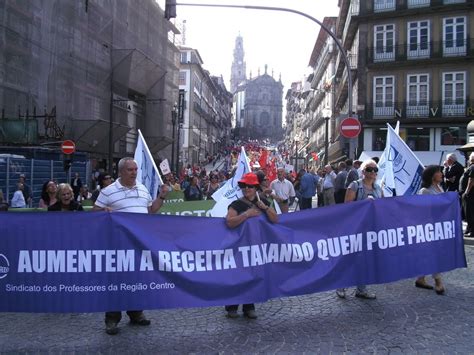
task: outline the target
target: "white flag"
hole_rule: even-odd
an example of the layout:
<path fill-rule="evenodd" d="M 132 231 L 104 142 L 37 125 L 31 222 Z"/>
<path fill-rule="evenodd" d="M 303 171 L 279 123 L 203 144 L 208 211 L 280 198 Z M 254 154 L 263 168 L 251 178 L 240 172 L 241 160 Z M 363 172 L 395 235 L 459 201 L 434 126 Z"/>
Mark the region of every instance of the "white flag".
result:
<path fill-rule="evenodd" d="M 389 150 L 386 158 L 389 163 L 385 165 L 385 175 L 392 173 L 394 182 L 396 195 L 401 196 L 413 195 L 417 193 L 420 188 L 422 180 L 421 178 L 424 169 L 423 165 L 417 157 L 395 131 L 391 126 L 387 124 L 388 132 L 388 136 Z M 391 172 L 387 172 L 387 171 L 391 164 Z"/>
<path fill-rule="evenodd" d="M 217 202 L 211 210 L 209 214 L 213 217 L 225 217 L 227 214 L 227 209 L 229 205 L 232 201 L 236 200 L 243 196 L 242 192 L 238 186 L 238 181 L 247 173 L 251 172 L 248 159 L 246 155 L 244 147 L 242 147 L 239 157 L 236 171 L 234 175 L 231 179 L 227 180 L 225 184 L 211 196 Z"/>
<path fill-rule="evenodd" d="M 163 184 L 162 180 L 155 163 L 140 130 L 138 130 L 138 135 L 137 146 L 135 152 L 134 158 L 138 165 L 138 169 L 136 181 L 143 184 L 148 190 L 153 199 L 156 199 L 158 192 L 159 186 Z"/>
<path fill-rule="evenodd" d="M 169 165 L 168 159 L 164 159 L 160 164 L 160 168 L 163 175 L 167 175 L 167 174 L 171 173 L 171 171 Z"/>
<path fill-rule="evenodd" d="M 377 177 L 377 182 L 381 187 L 382 185 L 384 197 L 391 197 L 396 194 L 395 187 L 395 183 L 393 174 L 393 170 L 392 161 L 387 159 L 390 149 L 390 132 L 387 128 L 386 146 L 380 158 L 378 165 L 379 171 Z M 398 120 L 395 129 L 395 133 L 399 136 L 399 122 Z"/>

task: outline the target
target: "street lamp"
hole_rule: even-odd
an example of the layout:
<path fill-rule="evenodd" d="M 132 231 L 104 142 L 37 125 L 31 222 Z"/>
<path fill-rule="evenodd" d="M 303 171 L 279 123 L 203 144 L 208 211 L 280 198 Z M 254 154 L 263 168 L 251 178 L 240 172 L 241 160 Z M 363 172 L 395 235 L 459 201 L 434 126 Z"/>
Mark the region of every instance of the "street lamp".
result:
<path fill-rule="evenodd" d="M 175 166 L 174 162 L 175 156 L 174 150 L 175 146 L 175 139 L 176 125 L 178 113 L 178 110 L 177 103 L 175 102 L 171 111 L 172 129 L 172 143 L 171 162 L 171 168 L 173 169 Z M 179 172 L 175 171 L 176 175 Z M 179 147 L 176 148 L 179 150 Z"/>
<path fill-rule="evenodd" d="M 295 172 L 299 171 L 298 170 L 298 161 L 299 157 L 298 152 L 298 145 L 299 139 L 297 135 L 294 139 L 295 141 L 296 148 L 296 152 L 295 157 L 296 157 L 295 162 Z"/>
<path fill-rule="evenodd" d="M 324 166 L 328 165 L 328 158 L 329 138 L 329 121 L 331 117 L 331 112 L 328 108 L 324 108 L 326 109 L 323 109 L 323 114 L 325 122 L 325 133 L 324 152 Z"/>

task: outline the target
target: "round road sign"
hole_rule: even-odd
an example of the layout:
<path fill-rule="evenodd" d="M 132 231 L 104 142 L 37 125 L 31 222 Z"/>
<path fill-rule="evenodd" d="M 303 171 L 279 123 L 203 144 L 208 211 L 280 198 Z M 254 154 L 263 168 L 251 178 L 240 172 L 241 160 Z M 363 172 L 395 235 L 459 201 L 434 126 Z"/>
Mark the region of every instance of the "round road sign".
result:
<path fill-rule="evenodd" d="M 75 151 L 75 143 L 71 140 L 66 140 L 62 143 L 61 148 L 63 153 L 66 154 L 73 154 Z"/>
<path fill-rule="evenodd" d="M 354 138 L 358 136 L 360 134 L 361 130 L 361 126 L 360 122 L 356 118 L 350 117 L 348 117 L 342 121 L 340 127 L 340 131 L 341 135 L 347 138 Z"/>

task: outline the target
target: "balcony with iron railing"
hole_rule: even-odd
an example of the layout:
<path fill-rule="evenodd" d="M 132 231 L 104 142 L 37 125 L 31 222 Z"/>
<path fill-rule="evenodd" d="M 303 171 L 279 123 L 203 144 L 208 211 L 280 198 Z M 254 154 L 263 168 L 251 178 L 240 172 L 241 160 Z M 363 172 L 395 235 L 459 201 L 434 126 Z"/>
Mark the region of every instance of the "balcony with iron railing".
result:
<path fill-rule="evenodd" d="M 344 65 L 342 74 L 338 83 L 335 94 L 336 99 L 336 103 L 341 103 L 346 97 L 348 91 L 347 82 L 348 77 L 347 73 L 347 69 L 345 65 Z M 358 64 L 358 54 L 350 54 L 348 57 L 350 67 L 351 71 L 351 78 L 354 79 Z"/>
<path fill-rule="evenodd" d="M 349 8 L 346 20 L 343 31 L 342 38 L 342 43 L 345 48 L 350 48 L 350 43 L 354 36 L 356 28 L 357 28 L 356 23 L 356 19 L 359 14 L 360 10 L 360 0 L 353 0 Z"/>
<path fill-rule="evenodd" d="M 430 7 L 434 8 L 444 6 L 460 5 L 465 4 L 471 0 L 397 0 L 372 0 L 371 2 L 367 1 L 367 8 L 362 8 L 358 11 L 360 16 L 370 15 L 374 14 L 378 16 L 382 15 L 382 14 L 396 11 L 398 14 L 402 11 L 410 10 L 415 9 L 413 10 L 420 11 L 416 9 L 424 7 Z"/>
<path fill-rule="evenodd" d="M 367 51 L 368 64 L 372 64 L 388 62 L 403 62 L 409 60 L 438 59 L 443 58 L 447 59 L 453 57 L 474 57 L 474 41 L 471 37 L 466 39 L 449 41 L 431 41 L 427 42 L 410 44 L 404 43 L 391 46 L 377 47 L 368 47 Z"/>
<path fill-rule="evenodd" d="M 429 101 L 412 102 L 408 101 L 400 102 L 392 102 L 388 101 L 379 103 L 370 103 L 366 105 L 366 112 L 365 117 L 368 119 L 383 119 L 392 118 L 409 119 L 462 118 L 466 118 L 474 115 L 474 102 L 472 101 L 459 99 L 461 100 L 451 100 Z"/>
<path fill-rule="evenodd" d="M 315 67 L 313 78 L 311 82 L 311 88 L 316 89 L 319 82 L 324 73 L 327 69 L 331 56 L 333 52 L 334 45 L 331 39 L 330 41 L 326 42 L 322 53 L 318 59 L 318 61 Z"/>

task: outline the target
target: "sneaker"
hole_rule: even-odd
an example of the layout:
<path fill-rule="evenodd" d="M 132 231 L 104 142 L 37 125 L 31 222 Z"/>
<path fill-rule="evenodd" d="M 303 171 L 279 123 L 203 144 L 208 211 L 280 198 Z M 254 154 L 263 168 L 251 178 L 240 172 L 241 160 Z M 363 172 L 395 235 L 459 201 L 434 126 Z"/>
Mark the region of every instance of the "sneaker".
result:
<path fill-rule="evenodd" d="M 152 323 L 151 322 L 148 318 L 147 320 L 144 315 L 141 315 L 140 317 L 132 319 L 130 319 L 130 324 L 133 325 L 144 326 L 148 326 Z"/>
<path fill-rule="evenodd" d="M 255 310 L 244 311 L 244 316 L 250 319 L 256 319 L 258 317 L 255 311 Z"/>
<path fill-rule="evenodd" d="M 228 318 L 232 318 L 234 319 L 239 317 L 239 316 L 236 310 L 230 310 L 232 311 L 228 311 L 226 315 Z"/>
<path fill-rule="evenodd" d="M 346 297 L 346 292 L 344 288 L 340 289 L 338 289 L 337 288 L 336 293 L 339 298 L 345 299 Z"/>
<path fill-rule="evenodd" d="M 355 297 L 365 299 L 376 299 L 376 295 L 367 291 L 361 292 L 356 290 Z"/>
<path fill-rule="evenodd" d="M 117 323 L 112 322 L 108 322 L 107 324 L 106 322 L 106 333 L 109 335 L 114 335 L 118 334 L 119 330 L 118 326 L 117 328 Z"/>

